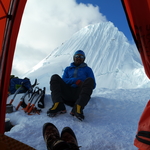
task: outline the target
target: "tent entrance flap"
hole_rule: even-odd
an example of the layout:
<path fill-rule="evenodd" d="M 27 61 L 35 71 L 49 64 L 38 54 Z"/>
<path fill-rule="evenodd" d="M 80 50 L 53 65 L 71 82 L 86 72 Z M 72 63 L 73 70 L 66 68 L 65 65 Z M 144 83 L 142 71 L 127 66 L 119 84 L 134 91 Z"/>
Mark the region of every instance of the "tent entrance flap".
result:
<path fill-rule="evenodd" d="M 150 0 L 122 0 L 122 4 L 126 15 L 129 26 L 133 36 L 135 42 L 141 57 L 146 75 L 150 80 Z M 150 148 L 150 104 L 150 100 L 147 104 L 139 121 L 137 135 L 134 141 L 134 145 L 140 149 L 138 150 L 149 150 Z"/>
<path fill-rule="evenodd" d="M 150 1 L 148 0 L 122 0 L 122 4 L 126 15 L 129 26 L 133 36 L 135 42 L 141 57 L 144 67 L 146 75 L 150 78 L 150 18 L 145 16 L 150 16 Z"/>
<path fill-rule="evenodd" d="M 6 108 L 6 104 L 8 88 L 10 77 L 10 76 L 12 65 L 13 58 L 16 44 L 16 42 L 19 30 L 23 12 L 25 7 L 26 3 L 27 0 L 0 0 L 0 123 L 0 133 L 4 133 L 5 116 Z M 11 18 L 9 17 L 10 15 L 11 17 Z"/>

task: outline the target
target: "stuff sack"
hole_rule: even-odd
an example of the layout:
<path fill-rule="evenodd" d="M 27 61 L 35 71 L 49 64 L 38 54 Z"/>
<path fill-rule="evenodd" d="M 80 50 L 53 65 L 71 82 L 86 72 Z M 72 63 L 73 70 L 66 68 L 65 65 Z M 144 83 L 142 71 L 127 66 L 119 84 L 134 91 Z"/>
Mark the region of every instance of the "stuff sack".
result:
<path fill-rule="evenodd" d="M 150 100 L 149 100 L 140 118 L 138 125 L 138 129 L 136 137 L 134 141 L 134 145 L 140 149 L 138 150 L 150 150 Z"/>
<path fill-rule="evenodd" d="M 10 94 L 14 94 L 18 88 L 22 87 L 19 91 L 19 93 L 25 93 L 27 90 L 32 91 L 32 86 L 30 80 L 27 78 L 22 79 L 15 77 L 13 78 L 11 78 L 10 81 L 8 93 Z"/>

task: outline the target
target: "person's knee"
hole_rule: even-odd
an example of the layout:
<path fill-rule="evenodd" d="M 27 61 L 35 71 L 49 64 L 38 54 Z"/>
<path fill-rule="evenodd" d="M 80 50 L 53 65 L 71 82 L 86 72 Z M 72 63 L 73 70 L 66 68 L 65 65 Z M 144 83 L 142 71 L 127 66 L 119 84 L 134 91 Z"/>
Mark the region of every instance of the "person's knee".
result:
<path fill-rule="evenodd" d="M 93 78 L 89 77 L 84 81 L 86 82 L 94 85 L 94 82 Z"/>
<path fill-rule="evenodd" d="M 92 88 L 93 90 L 94 86 L 94 79 L 90 77 L 88 77 L 84 82 L 82 86 L 84 89 L 85 87 Z"/>
<path fill-rule="evenodd" d="M 55 75 L 52 75 L 50 79 L 50 83 L 53 81 L 59 80 L 60 78 L 61 77 L 57 74 L 53 74 Z"/>
<path fill-rule="evenodd" d="M 55 75 L 52 75 L 50 80 L 55 80 L 61 77 L 57 74 L 53 74 Z"/>

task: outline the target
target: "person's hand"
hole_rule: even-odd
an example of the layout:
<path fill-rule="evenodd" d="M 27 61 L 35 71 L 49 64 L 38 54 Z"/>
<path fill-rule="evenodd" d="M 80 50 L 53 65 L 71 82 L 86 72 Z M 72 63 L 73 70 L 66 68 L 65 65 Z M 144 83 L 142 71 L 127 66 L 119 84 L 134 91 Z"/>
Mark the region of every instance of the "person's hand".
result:
<path fill-rule="evenodd" d="M 75 84 L 78 86 L 81 86 L 83 82 L 81 80 L 77 80 Z"/>

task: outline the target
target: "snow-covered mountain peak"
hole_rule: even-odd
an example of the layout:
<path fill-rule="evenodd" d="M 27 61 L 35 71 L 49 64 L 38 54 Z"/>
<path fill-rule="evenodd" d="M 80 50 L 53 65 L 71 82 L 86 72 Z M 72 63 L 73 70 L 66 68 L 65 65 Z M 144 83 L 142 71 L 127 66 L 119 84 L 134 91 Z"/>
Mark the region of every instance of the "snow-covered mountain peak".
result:
<path fill-rule="evenodd" d="M 141 64 L 140 56 L 136 48 L 132 46 L 122 32 L 121 32 L 114 26 L 112 22 L 105 22 L 101 23 L 93 24 L 87 26 L 83 28 L 79 31 L 75 33 L 72 37 L 63 43 L 53 51 L 30 71 L 25 75 L 31 78 L 39 78 L 39 80 L 42 80 L 41 76 L 48 78 L 48 82 L 49 84 L 49 79 L 52 74 L 56 73 L 62 75 L 64 68 L 69 65 L 73 60 L 73 55 L 75 51 L 80 49 L 84 51 L 86 55 L 86 59 L 85 62 L 93 69 L 96 79 L 98 87 L 103 88 L 111 88 L 115 89 L 120 88 L 135 88 L 144 86 L 148 87 L 148 79 L 145 74 L 143 67 Z M 40 71 L 44 69 L 46 71 Z M 55 69 L 50 70 L 54 67 Z M 109 85 L 111 81 L 111 86 Z"/>

